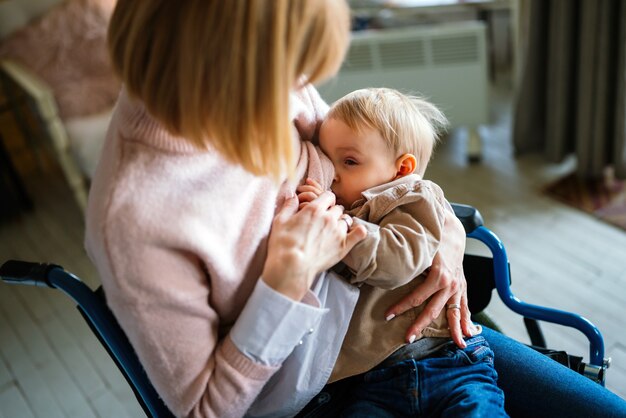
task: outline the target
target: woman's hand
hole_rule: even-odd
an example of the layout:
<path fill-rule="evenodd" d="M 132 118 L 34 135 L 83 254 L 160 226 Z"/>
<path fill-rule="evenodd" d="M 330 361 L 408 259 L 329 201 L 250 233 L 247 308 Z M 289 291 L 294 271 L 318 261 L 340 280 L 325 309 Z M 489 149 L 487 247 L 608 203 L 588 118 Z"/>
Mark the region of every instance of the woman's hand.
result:
<path fill-rule="evenodd" d="M 360 241 L 368 234 L 364 227 L 360 226 L 350 229 L 348 221 L 343 214 L 343 207 L 335 205 L 335 196 L 330 192 L 324 192 L 308 203 L 298 211 L 298 200 L 295 196 L 287 200 L 284 206 L 274 219 L 268 242 L 268 252 L 262 276 L 263 280 L 275 290 L 295 300 L 301 300 L 309 289 L 316 275 L 337 263 Z"/>
<path fill-rule="evenodd" d="M 467 300 L 466 283 L 463 271 L 462 263 L 465 247 L 465 233 L 460 222 L 453 213 L 446 211 L 446 218 L 443 233 L 443 238 L 438 252 L 434 258 L 429 272 L 424 282 L 419 285 L 408 295 L 386 312 L 386 318 L 391 319 L 423 303 L 430 298 L 424 309 L 406 333 L 406 340 L 411 342 L 445 309 L 453 341 L 460 347 L 466 347 L 463 337 L 475 335 L 477 330 L 471 321 Z"/>

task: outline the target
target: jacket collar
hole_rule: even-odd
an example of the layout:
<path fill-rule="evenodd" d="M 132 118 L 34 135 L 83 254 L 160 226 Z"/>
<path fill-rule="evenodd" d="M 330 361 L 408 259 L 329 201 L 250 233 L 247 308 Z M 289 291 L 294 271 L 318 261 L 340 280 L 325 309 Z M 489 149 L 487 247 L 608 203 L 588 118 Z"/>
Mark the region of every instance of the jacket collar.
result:
<path fill-rule="evenodd" d="M 350 209 L 353 209 L 363 205 L 366 202 L 381 194 L 390 189 L 401 185 L 408 184 L 413 184 L 417 181 L 421 180 L 423 178 L 417 174 L 409 174 L 411 175 L 404 176 L 387 183 L 382 184 L 378 186 L 373 187 L 362 192 L 361 194 L 363 198 L 358 200 L 354 202 Z"/>

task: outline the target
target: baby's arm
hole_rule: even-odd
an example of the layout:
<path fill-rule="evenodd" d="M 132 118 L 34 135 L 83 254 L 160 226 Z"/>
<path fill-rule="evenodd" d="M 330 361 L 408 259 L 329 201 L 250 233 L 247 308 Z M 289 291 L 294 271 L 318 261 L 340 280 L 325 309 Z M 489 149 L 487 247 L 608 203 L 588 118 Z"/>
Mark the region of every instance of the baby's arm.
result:
<path fill-rule="evenodd" d="M 383 217 L 377 224 L 355 217 L 354 222 L 365 226 L 368 231 L 367 237 L 353 248 L 343 261 L 355 274 L 354 283 L 363 282 L 378 287 L 392 289 L 407 283 L 430 267 L 440 244 L 445 218 L 447 203 L 440 188 L 432 182 L 419 182 L 412 190 L 397 199 Z M 370 213 L 377 212 L 380 208 L 371 207 Z"/>

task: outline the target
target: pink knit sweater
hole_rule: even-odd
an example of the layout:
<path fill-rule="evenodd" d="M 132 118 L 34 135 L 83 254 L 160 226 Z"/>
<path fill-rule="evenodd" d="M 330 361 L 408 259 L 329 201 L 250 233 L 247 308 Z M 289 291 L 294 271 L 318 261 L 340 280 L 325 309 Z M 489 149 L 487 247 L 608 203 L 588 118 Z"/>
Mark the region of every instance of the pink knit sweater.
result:
<path fill-rule="evenodd" d="M 231 417 L 242 416 L 265 383 L 278 368 L 256 363 L 241 353 L 229 338 L 229 330 L 236 321 L 261 273 L 266 253 L 266 240 L 273 217 L 286 197 L 294 192 L 295 185 L 285 183 L 280 189 L 268 178 L 257 177 L 226 161 L 215 152 L 200 152 L 183 139 L 172 136 L 135 101 L 122 92 L 117 104 L 90 194 L 87 216 L 86 247 L 99 272 L 109 305 L 129 338 L 157 391 L 176 415 Z M 292 97 L 291 114 L 301 137 L 310 138 L 327 109 L 313 88 L 307 87 Z M 318 155 L 311 143 L 294 141 L 301 153 L 297 168 L 298 179 L 308 175 L 328 186 L 332 179 L 332 165 Z"/>

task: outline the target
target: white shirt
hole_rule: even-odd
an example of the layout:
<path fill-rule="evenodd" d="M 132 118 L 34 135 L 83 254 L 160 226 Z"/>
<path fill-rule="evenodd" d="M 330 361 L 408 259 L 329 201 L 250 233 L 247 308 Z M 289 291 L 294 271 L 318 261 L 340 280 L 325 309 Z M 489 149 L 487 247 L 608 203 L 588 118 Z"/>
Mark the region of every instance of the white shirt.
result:
<path fill-rule="evenodd" d="M 247 413 L 247 417 L 283 417 L 296 415 L 326 384 L 333 368 L 358 298 L 358 289 L 333 272 L 321 273 L 311 287 L 311 292 L 300 302 L 294 301 L 275 291 L 259 280 L 242 313 L 231 330 L 231 338 L 238 349 L 255 361 L 270 365 L 282 363 L 282 367 L 267 383 Z"/>

